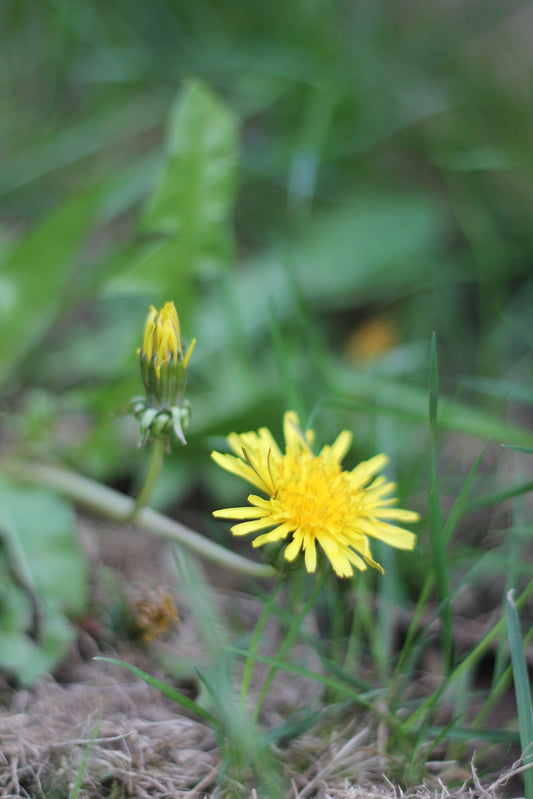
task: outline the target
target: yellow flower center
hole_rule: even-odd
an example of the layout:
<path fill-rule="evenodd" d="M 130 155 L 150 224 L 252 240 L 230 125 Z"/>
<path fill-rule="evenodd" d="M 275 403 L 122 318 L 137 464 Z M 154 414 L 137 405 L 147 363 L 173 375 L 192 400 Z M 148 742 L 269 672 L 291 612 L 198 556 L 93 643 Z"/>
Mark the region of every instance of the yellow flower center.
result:
<path fill-rule="evenodd" d="M 350 521 L 353 525 L 354 512 L 357 508 L 356 493 L 350 483 L 349 473 L 343 471 L 338 463 L 329 461 L 324 458 L 303 454 L 297 468 L 294 468 L 294 458 L 287 454 L 282 460 L 277 491 L 274 501 L 279 519 L 315 537 L 325 531 L 343 529 Z"/>

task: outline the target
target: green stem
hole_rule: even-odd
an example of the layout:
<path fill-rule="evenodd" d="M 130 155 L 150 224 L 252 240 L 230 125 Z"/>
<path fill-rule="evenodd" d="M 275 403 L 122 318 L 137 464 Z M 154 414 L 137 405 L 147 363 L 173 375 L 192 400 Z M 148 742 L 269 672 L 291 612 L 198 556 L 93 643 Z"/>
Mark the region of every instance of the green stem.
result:
<path fill-rule="evenodd" d="M 11 459 L 0 462 L 0 470 L 20 481 L 38 484 L 53 490 L 93 511 L 118 522 L 126 522 L 130 520 L 135 506 L 135 500 L 87 478 L 64 469 L 46 464 L 23 460 Z M 138 526 L 157 536 L 186 546 L 200 556 L 233 570 L 256 577 L 270 577 L 276 574 L 276 570 L 267 564 L 256 563 L 226 549 L 173 520 L 149 508 L 143 507 L 136 516 Z"/>
<path fill-rule="evenodd" d="M 265 604 L 263 610 L 255 627 L 250 643 L 247 656 L 245 661 L 242 678 L 240 698 L 241 709 L 244 709 L 245 703 L 249 688 L 253 666 L 255 661 L 253 656 L 256 652 L 257 647 L 266 623 L 271 614 L 274 602 L 283 583 L 283 578 L 280 578 L 278 582 L 275 586 Z"/>
<path fill-rule="evenodd" d="M 329 571 L 325 570 L 322 577 L 318 580 L 312 593 L 291 625 L 283 642 L 278 652 L 276 660 L 282 661 L 290 647 L 300 628 L 302 622 L 314 605 L 329 575 Z M 252 723 L 256 723 L 266 694 L 278 670 L 278 666 L 272 666 L 262 688 L 253 713 Z"/>
<path fill-rule="evenodd" d="M 135 502 L 130 518 L 131 521 L 138 515 L 139 511 L 147 505 L 152 494 L 163 465 L 165 450 L 165 439 L 161 436 L 157 436 L 152 446 L 149 467 L 143 484 Z"/>

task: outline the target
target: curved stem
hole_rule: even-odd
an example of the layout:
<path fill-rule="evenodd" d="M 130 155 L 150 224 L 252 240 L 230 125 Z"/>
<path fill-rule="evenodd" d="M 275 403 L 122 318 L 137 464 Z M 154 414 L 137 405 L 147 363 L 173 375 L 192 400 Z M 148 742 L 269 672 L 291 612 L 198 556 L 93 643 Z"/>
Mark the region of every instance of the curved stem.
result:
<path fill-rule="evenodd" d="M 11 459 L 0 462 L 0 469 L 18 480 L 45 486 L 80 504 L 106 517 L 119 522 L 130 521 L 136 502 L 127 496 L 87 478 L 59 467 L 31 461 Z M 182 544 L 202 557 L 239 572 L 257 577 L 271 577 L 276 574 L 276 570 L 267 564 L 255 563 L 218 545 L 181 524 L 147 507 L 139 510 L 135 520 L 138 526 L 159 537 Z"/>
<path fill-rule="evenodd" d="M 134 520 L 140 510 L 147 505 L 152 494 L 163 465 L 165 450 L 165 439 L 161 436 L 157 436 L 154 441 L 151 450 L 149 467 L 143 484 L 135 502 L 130 518 L 130 520 Z"/>

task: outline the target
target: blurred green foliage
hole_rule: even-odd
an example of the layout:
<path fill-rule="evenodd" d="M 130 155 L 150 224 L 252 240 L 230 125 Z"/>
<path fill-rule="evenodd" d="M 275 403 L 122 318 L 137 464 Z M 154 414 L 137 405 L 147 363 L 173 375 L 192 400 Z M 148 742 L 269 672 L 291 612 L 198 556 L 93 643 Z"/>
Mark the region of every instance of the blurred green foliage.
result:
<path fill-rule="evenodd" d="M 165 0 L 81 4 L 70 0 L 6 0 L 0 7 L 0 35 L 5 67 L 0 95 L 2 164 L 0 171 L 0 388 L 4 451 L 61 461 L 101 479 L 135 482 L 143 458 L 134 421 L 115 417 L 141 387 L 136 351 L 148 305 L 175 300 L 186 342 L 199 339 L 189 369 L 189 396 L 193 412 L 188 447 L 172 454 L 156 501 L 176 502 L 199 483 L 227 507 L 240 487 L 212 466 L 206 454 L 219 435 L 266 425 L 279 430 L 283 409 L 296 406 L 304 423 L 318 413 L 325 442 L 333 439 L 341 426 L 354 429 L 358 459 L 380 448 L 394 453 L 395 470 L 407 476 L 400 491 L 426 490 L 420 478 L 427 465 L 427 377 L 431 334 L 437 332 L 440 374 L 439 428 L 515 445 L 532 446 L 533 434 L 525 428 L 532 402 L 530 309 L 533 296 L 531 154 L 533 62 L 529 41 L 533 18 L 528 3 L 474 0 L 466 4 L 429 4 L 423 0 L 336 2 L 311 0 L 272 4 Z M 353 337 L 378 315 L 391 322 L 395 340 L 372 360 L 354 356 Z M 445 478 L 454 492 L 463 477 L 454 473 Z M 490 472 L 482 478 L 485 492 L 496 488 Z"/>
<path fill-rule="evenodd" d="M 31 685 L 44 672 L 52 669 L 66 653 L 68 645 L 74 642 L 77 633 L 67 618 L 80 616 L 84 611 L 87 598 L 87 568 L 77 533 L 75 516 L 69 504 L 58 498 L 34 489 L 25 489 L 2 481 L 0 485 L 0 668 L 16 675 L 23 684 Z"/>

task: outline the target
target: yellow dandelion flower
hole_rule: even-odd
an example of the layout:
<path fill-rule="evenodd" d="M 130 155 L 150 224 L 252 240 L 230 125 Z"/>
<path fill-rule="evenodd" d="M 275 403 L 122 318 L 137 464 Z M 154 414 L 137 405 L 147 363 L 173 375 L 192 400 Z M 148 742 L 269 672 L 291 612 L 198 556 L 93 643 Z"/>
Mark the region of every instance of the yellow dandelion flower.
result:
<path fill-rule="evenodd" d="M 314 431 L 301 432 L 296 412 L 288 411 L 284 418 L 285 453 L 281 451 L 268 428 L 228 437 L 228 442 L 235 455 L 213 452 L 212 457 L 219 466 L 251 483 L 267 497 L 251 494 L 248 498 L 249 506 L 214 511 L 214 517 L 240 521 L 230 529 L 237 536 L 264 531 L 252 541 L 255 548 L 267 543 L 289 540 L 283 554 L 286 560 L 293 562 L 302 551 L 307 572 L 315 572 L 317 564 L 317 543 L 321 547 L 338 576 L 347 577 L 353 574 L 353 566 L 363 571 L 369 565 L 383 572 L 382 568 L 372 557 L 368 538 L 375 538 L 399 549 L 412 550 L 415 544 L 415 535 L 392 522 L 410 523 L 418 521 L 418 513 L 393 507 L 395 485 L 380 474 L 388 459 L 382 453 L 360 464 L 350 471 L 344 471 L 340 465 L 352 442 L 352 433 L 343 430 L 332 445 L 323 447 L 319 455 L 315 455 L 311 448 L 314 438 Z"/>

